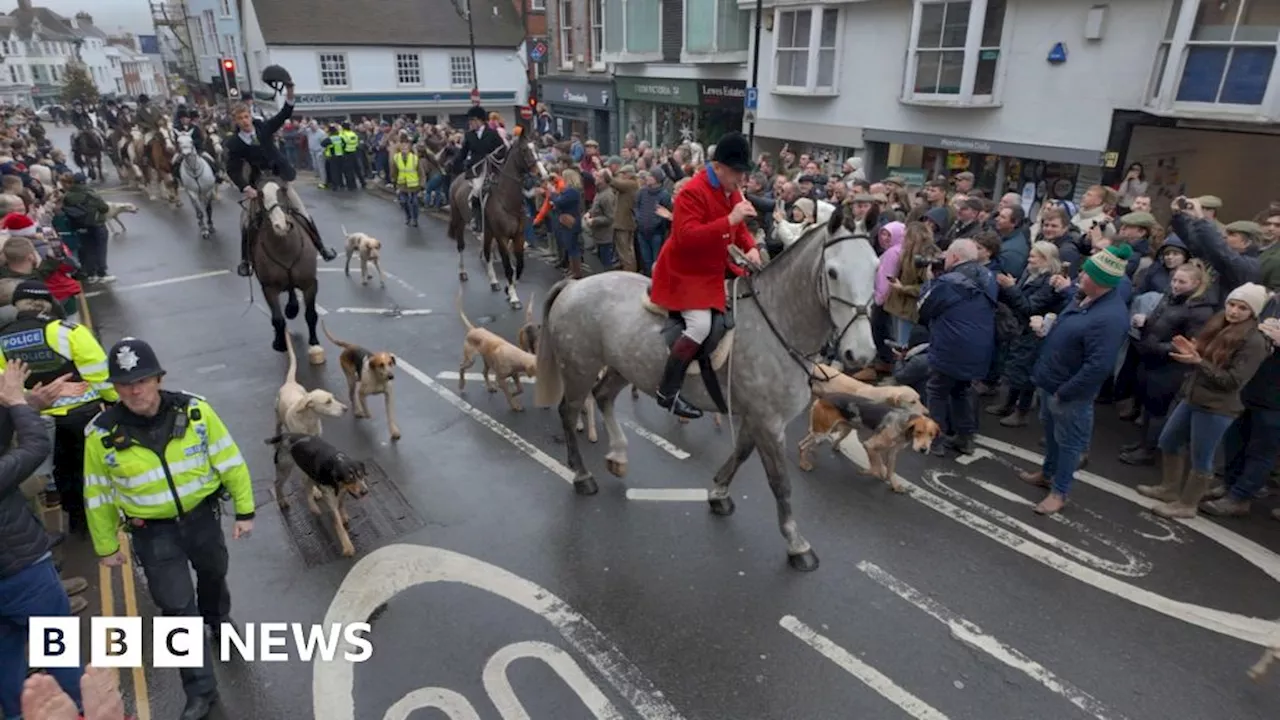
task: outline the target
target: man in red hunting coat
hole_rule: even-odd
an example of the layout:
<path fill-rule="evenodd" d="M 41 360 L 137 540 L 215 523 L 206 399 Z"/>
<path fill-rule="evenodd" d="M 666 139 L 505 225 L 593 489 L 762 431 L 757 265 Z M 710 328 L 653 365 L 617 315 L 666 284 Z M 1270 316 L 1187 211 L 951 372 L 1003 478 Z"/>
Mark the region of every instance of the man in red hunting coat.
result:
<path fill-rule="evenodd" d="M 686 372 L 710 332 L 713 309 L 724 313 L 726 303 L 725 284 L 726 272 L 742 274 L 743 270 L 730 260 L 729 245 L 736 245 L 756 264 L 760 263 L 759 250 L 744 221 L 756 215 L 755 209 L 740 193 L 751 167 L 749 144 L 744 134 L 733 132 L 724 136 L 716 146 L 711 162 L 693 177 L 675 198 L 671 234 L 662 247 L 653 268 L 650 301 L 666 309 L 681 313 L 686 329 L 672 347 L 657 395 L 658 405 L 681 417 L 694 419 L 703 413 L 679 396 Z"/>

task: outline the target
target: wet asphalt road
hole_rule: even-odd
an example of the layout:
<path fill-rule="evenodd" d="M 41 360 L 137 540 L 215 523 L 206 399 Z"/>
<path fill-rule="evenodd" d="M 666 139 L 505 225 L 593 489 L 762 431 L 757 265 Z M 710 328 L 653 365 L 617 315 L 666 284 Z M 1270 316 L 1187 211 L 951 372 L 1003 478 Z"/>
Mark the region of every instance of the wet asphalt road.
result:
<path fill-rule="evenodd" d="M 334 336 L 398 355 L 397 413 L 404 440 L 389 444 L 382 402 L 371 401 L 373 420 L 327 420 L 325 437 L 358 457 L 373 459 L 388 476 L 352 512 L 357 559 L 336 558 L 331 530 L 310 520 L 302 502 L 282 513 L 270 495 L 272 404 L 286 361 L 270 349 L 270 322 L 249 300 L 249 283 L 235 276 L 239 208 L 225 196 L 215 210 L 219 234 L 201 241 L 189 205 L 179 211 L 119 189 L 106 194 L 141 206 L 109 250 L 117 287 L 91 301 L 104 344 L 128 334 L 152 341 L 168 371 L 166 385 L 204 394 L 228 423 L 253 471 L 260 505 L 254 534 L 232 545 L 233 616 L 239 622 L 362 621 L 374 610 L 372 660 L 361 664 L 233 664 L 220 668 L 225 717 L 265 718 L 660 718 L 818 720 L 841 718 L 1275 718 L 1280 711 L 1280 674 L 1256 685 L 1244 675 L 1262 649 L 1252 642 L 1280 615 L 1280 526 L 1258 509 L 1250 520 L 1172 524 L 1147 514 L 1126 489 L 1155 476 L 1114 462 L 1117 447 L 1137 432 L 1100 411 L 1089 484 L 1081 482 L 1064 517 L 1046 520 L 1029 511 L 1039 494 L 1012 476 L 1038 450 L 1034 430 L 1008 431 L 984 419 L 985 451 L 970 460 L 902 457 L 898 470 L 913 488 L 903 497 L 858 474 L 849 459 L 818 451 L 818 469 L 807 475 L 791 464 L 797 520 L 823 562 L 815 574 L 789 571 L 761 465 L 748 461 L 734 485 L 738 511 L 731 519 L 710 516 L 705 501 L 628 500 L 627 489 L 704 489 L 730 449 L 729 433 L 705 421 L 679 426 L 646 398 L 618 403 L 631 440 L 629 477 L 618 481 L 603 470 L 604 440 L 583 450 L 602 492 L 583 499 L 554 470 L 565 458 L 553 412 L 531 408 L 518 415 L 474 381 L 459 393 L 455 379 L 463 330 L 454 311 L 457 255 L 435 219 L 407 229 L 395 206 L 378 193 L 324 194 L 307 181 L 303 194 L 331 245 L 341 244 L 340 225 L 381 238 L 389 281 L 385 289 L 343 277 L 340 260 L 325 265 L 319 299 Z M 511 339 L 523 317 L 487 287 L 479 259 L 468 250 L 467 315 Z M 147 672 L 151 717 L 175 717 L 182 704 L 174 670 Z M 301 382 L 346 396 L 335 349 L 326 343 L 327 365 L 300 369 Z M 532 260 L 519 293 L 541 297 L 558 276 L 546 263 Z M 438 711 L 388 710 L 420 687 Z M 431 314 L 367 314 L 363 309 L 431 310 Z M 299 348 L 306 342 L 302 318 L 289 324 Z M 802 433 L 799 420 L 788 437 L 792 449 Z"/>

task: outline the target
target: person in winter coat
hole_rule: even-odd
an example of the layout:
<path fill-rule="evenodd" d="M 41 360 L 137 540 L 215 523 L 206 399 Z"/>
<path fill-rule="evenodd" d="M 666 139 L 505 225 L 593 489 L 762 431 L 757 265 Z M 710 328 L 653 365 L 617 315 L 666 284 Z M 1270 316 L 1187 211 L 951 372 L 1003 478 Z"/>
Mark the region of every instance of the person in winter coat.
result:
<path fill-rule="evenodd" d="M 1092 437 L 1094 400 L 1111 373 L 1129 327 L 1128 303 L 1116 291 L 1122 280 L 1126 280 L 1125 269 L 1132 250 L 1125 244 L 1095 253 L 1082 264 L 1078 293 L 1062 313 L 1040 328 L 1032 328 L 1044 333 L 1044 342 L 1031 378 L 1038 391 L 1045 442 L 1044 460 L 1039 471 L 1019 474 L 1023 481 L 1049 490 L 1048 495 L 1034 508 L 1038 514 L 1053 515 L 1064 507 L 1081 457 L 1087 450 Z"/>
<path fill-rule="evenodd" d="M 583 222 L 587 229 L 604 269 L 612 269 L 616 263 L 613 228 L 616 209 L 616 194 L 610 185 L 611 175 L 607 170 L 599 170 L 595 177 L 596 193 L 589 210 L 583 217 Z"/>
<path fill-rule="evenodd" d="M 582 277 L 582 264 L 583 250 L 581 241 L 583 205 L 582 177 L 575 169 L 565 169 L 561 174 L 563 185 L 550 193 L 551 213 L 556 241 L 568 259 L 568 274 L 577 280 Z"/>
<path fill-rule="evenodd" d="M 1187 365 L 1174 361 L 1170 356 L 1173 338 L 1179 336 L 1194 337 L 1215 312 L 1215 306 L 1208 292 L 1210 288 L 1209 276 L 1203 265 L 1197 262 L 1180 265 L 1172 274 L 1168 290 L 1149 315 L 1134 314 L 1131 319 L 1131 325 L 1139 330 L 1138 341 L 1131 348 L 1138 357 L 1136 399 L 1146 416 L 1142 439 L 1123 448 L 1119 460 L 1130 465 L 1151 465 L 1155 463 L 1157 444 L 1171 408 L 1188 369 Z"/>
<path fill-rule="evenodd" d="M 1005 427 L 1026 427 L 1035 394 L 1035 388 L 1031 380 L 1031 374 L 1039 355 L 1042 338 L 1030 328 L 1031 317 L 1056 314 L 1065 303 L 1065 298 L 1050 284 L 1050 279 L 1061 274 L 1062 267 L 1058 257 L 1057 246 L 1049 242 L 1041 241 L 1032 246 L 1025 271 L 1019 279 L 1008 273 L 997 276 L 997 281 L 1002 290 L 1000 297 L 1009 306 L 1021 328 L 1020 333 L 1009 340 L 1003 372 L 1007 387 L 1004 400 L 987 407 L 986 412 L 1001 418 L 999 424 Z"/>
<path fill-rule="evenodd" d="M 30 372 L 20 361 L 9 361 L 0 377 L 0 448 L 6 449 L 0 456 L 0 708 L 6 718 L 22 717 L 21 698 L 22 688 L 28 669 L 26 646 L 29 620 L 34 617 L 72 616 L 70 601 L 54 563 L 50 538 L 21 490 L 21 486 L 51 453 L 52 443 L 35 404 L 46 408 L 62 390 L 65 380 L 24 393 L 24 384 Z M 50 668 L 46 670 L 79 706 L 82 669 L 78 666 L 69 668 Z"/>
<path fill-rule="evenodd" d="M 1259 328 L 1273 349 L 1240 394 L 1245 410 L 1224 436 L 1223 449 L 1226 460 L 1224 484 L 1210 494 L 1216 499 L 1200 503 L 1200 510 L 1215 516 L 1247 516 L 1250 511 L 1250 501 L 1264 488 L 1277 461 L 1277 449 L 1280 445 L 1280 296 L 1273 295 L 1262 310 Z M 1275 519 L 1280 520 L 1280 508 L 1271 513 Z"/>
<path fill-rule="evenodd" d="M 641 174 L 640 180 L 642 185 L 636 196 L 635 204 L 636 230 L 636 242 L 642 272 L 647 275 L 651 273 L 670 226 L 672 203 L 671 195 L 662 185 L 662 177 L 658 169 Z"/>
<path fill-rule="evenodd" d="M 874 298 L 876 306 L 883 308 L 893 289 L 892 281 L 901 275 L 906 232 L 906 224 L 895 221 L 887 223 L 879 229 L 877 240 L 881 253 L 875 280 Z M 896 343 L 903 345 L 909 340 L 909 320 L 904 333 L 898 324 L 898 319 L 895 315 L 890 336 Z"/>
<path fill-rule="evenodd" d="M 1157 252 L 1155 262 L 1135 278 L 1135 295 L 1141 295 L 1151 292 L 1168 293 L 1173 273 L 1189 259 L 1189 254 L 1186 246 L 1181 239 L 1176 236 L 1169 236 Z"/>
<path fill-rule="evenodd" d="M 1002 270 L 1014 278 L 1020 278 L 1026 269 L 1030 247 L 1025 227 L 1025 214 L 1020 206 L 1000 207 L 993 219 L 993 225 L 1001 240 L 1001 247 L 998 257 Z"/>
<path fill-rule="evenodd" d="M 1154 216 L 1146 212 L 1131 212 L 1121 217 L 1118 222 L 1118 241 L 1122 241 L 1130 245 L 1133 251 L 1127 267 L 1127 274 L 1132 280 L 1142 266 L 1150 264 L 1149 257 L 1151 253 L 1151 232 L 1159 224 Z"/>
<path fill-rule="evenodd" d="M 945 274 L 926 284 L 920 301 L 919 321 L 928 326 L 930 336 L 929 359 L 932 368 L 927 388 L 927 405 L 933 419 L 938 422 L 949 437 L 945 443 L 960 454 L 970 454 L 973 449 L 973 437 L 977 430 L 977 421 L 973 414 L 972 382 L 986 376 L 991 364 L 995 326 L 995 309 L 998 293 L 996 281 L 978 261 L 978 248 L 971 239 L 954 240 L 944 255 Z M 936 456 L 946 454 L 940 437 L 932 451 Z"/>
<path fill-rule="evenodd" d="M 1054 243 L 1058 248 L 1059 259 L 1067 271 L 1065 276 L 1074 279 L 1081 269 L 1083 259 L 1086 254 L 1082 248 L 1080 238 L 1073 230 L 1066 212 L 1061 206 L 1053 205 L 1042 212 L 1039 226 L 1040 240 Z"/>
<path fill-rule="evenodd" d="M 911 222 L 905 226 L 904 237 L 900 246 L 896 269 L 892 259 L 886 259 L 892 247 L 881 257 L 880 268 L 885 269 L 888 265 L 887 278 L 889 285 L 888 291 L 881 305 L 885 314 L 892 318 L 894 339 L 899 345 L 908 346 L 913 330 L 919 319 L 919 297 L 926 278 L 925 269 L 917 266 L 916 259 L 931 261 L 939 256 L 940 252 L 933 240 L 933 235 L 928 226 L 921 222 Z"/>
<path fill-rule="evenodd" d="M 1158 486 L 1139 486 L 1139 493 L 1164 501 L 1151 511 L 1165 518 L 1187 518 L 1196 516 L 1198 505 L 1213 481 L 1213 462 L 1219 445 L 1228 428 L 1243 411 L 1241 392 L 1255 374 L 1270 351 L 1270 342 L 1257 328 L 1268 297 L 1265 287 L 1248 282 L 1228 294 L 1225 310 L 1213 316 L 1192 341 L 1183 336 L 1174 336 L 1170 358 L 1192 368 L 1183 383 L 1179 401 L 1170 413 L 1158 442 L 1162 457 L 1162 483 Z"/>
<path fill-rule="evenodd" d="M 1197 201 L 1179 197 L 1173 204 L 1172 230 L 1185 244 L 1192 256 L 1203 259 L 1216 274 L 1218 285 L 1227 292 L 1243 284 L 1260 282 L 1268 287 L 1280 287 L 1280 277 L 1263 279 L 1262 268 L 1256 250 L 1251 252 L 1247 246 L 1242 252 L 1232 248 L 1227 239 L 1216 227 L 1211 220 L 1204 218 Z"/>
<path fill-rule="evenodd" d="M 62 211 L 79 239 L 79 258 L 83 275 L 90 284 L 115 282 L 116 278 L 108 273 L 107 256 L 109 232 L 106 226 L 106 216 L 110 208 L 104 199 L 86 184 L 83 175 L 64 174 L 59 181 L 63 189 Z"/>

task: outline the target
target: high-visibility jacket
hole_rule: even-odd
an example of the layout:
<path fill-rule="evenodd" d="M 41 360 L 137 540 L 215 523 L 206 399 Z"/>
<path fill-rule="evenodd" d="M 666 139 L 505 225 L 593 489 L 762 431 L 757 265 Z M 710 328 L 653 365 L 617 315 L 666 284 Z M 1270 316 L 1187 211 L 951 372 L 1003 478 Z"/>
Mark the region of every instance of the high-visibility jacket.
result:
<path fill-rule="evenodd" d="M 325 157 L 334 157 L 341 156 L 345 153 L 343 148 L 344 144 L 343 139 L 340 134 L 327 135 L 328 142 L 324 150 Z"/>
<path fill-rule="evenodd" d="M 395 164 L 397 171 L 396 184 L 412 190 L 420 188 L 420 182 L 418 169 L 419 159 L 415 153 L 397 153 L 394 157 Z"/>
<path fill-rule="evenodd" d="M 38 383 L 47 384 L 65 374 L 72 374 L 72 381 L 88 383 L 88 389 L 78 396 L 57 398 L 42 414 L 50 416 L 63 416 L 88 403 L 105 401 L 116 402 L 118 397 L 113 385 L 108 382 L 108 370 L 106 353 L 88 328 L 78 324 L 31 313 L 22 313 L 17 319 L 0 328 L 0 350 L 5 360 L 23 360 L 32 372 L 26 383 L 28 390 Z"/>
<path fill-rule="evenodd" d="M 358 134 L 350 130 L 342 130 L 340 135 L 344 143 L 344 154 L 351 154 L 357 152 L 359 145 L 359 138 Z"/>
<path fill-rule="evenodd" d="M 97 554 L 106 557 L 118 551 L 117 533 L 122 517 L 144 520 L 170 520 L 185 514 L 225 487 L 233 498 L 237 520 L 253 518 L 254 502 L 250 471 L 225 425 L 204 398 L 190 393 L 162 392 L 161 412 L 175 412 L 174 429 L 161 457 L 131 438 L 128 428 L 118 425 L 118 406 L 98 414 L 86 428 L 84 464 L 84 498 L 90 534 Z"/>

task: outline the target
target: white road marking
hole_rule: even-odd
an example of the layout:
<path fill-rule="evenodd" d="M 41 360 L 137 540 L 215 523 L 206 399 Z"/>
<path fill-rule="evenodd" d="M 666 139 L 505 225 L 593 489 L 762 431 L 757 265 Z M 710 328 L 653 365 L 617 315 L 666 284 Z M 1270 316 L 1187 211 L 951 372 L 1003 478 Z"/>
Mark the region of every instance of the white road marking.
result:
<path fill-rule="evenodd" d="M 429 309 L 399 309 L 383 308 L 361 307 L 341 307 L 334 310 L 335 313 L 342 314 L 383 315 L 392 317 L 401 316 L 423 316 L 432 314 L 434 312 Z"/>
<path fill-rule="evenodd" d="M 981 448 L 976 448 L 973 452 L 966 455 L 958 456 L 954 461 L 963 466 L 967 466 L 982 459 L 992 459 L 995 457 L 988 451 Z"/>
<path fill-rule="evenodd" d="M 656 433 L 649 430 L 629 419 L 621 420 L 622 425 L 632 430 L 638 436 L 648 441 L 677 459 L 684 460 L 691 457 L 690 453 L 680 448 Z"/>
<path fill-rule="evenodd" d="M 459 378 L 459 373 L 455 371 L 443 371 L 436 373 L 436 379 L 442 380 L 457 381 Z M 465 375 L 467 381 L 484 382 L 484 377 L 483 373 L 468 372 Z M 520 377 L 522 384 L 534 385 L 537 379 L 524 376 Z M 491 373 L 491 380 L 493 376 Z"/>
<path fill-rule="evenodd" d="M 803 642 L 830 660 L 896 706 L 918 720 L 948 720 L 947 716 L 900 686 L 887 676 L 861 660 L 826 637 L 817 632 L 793 616 L 782 617 L 778 624 Z"/>
<path fill-rule="evenodd" d="M 196 372 L 200 374 L 205 374 L 221 370 L 226 369 L 227 365 L 223 363 L 219 363 L 213 365 L 197 368 Z"/>
<path fill-rule="evenodd" d="M 1112 711 L 1091 695 L 1057 676 L 1052 672 L 1014 648 L 983 632 L 980 627 L 953 612 L 872 563 L 863 561 L 857 565 L 858 569 L 881 585 L 946 626 L 955 639 L 989 655 L 1008 666 L 1025 674 L 1051 691 L 1059 695 L 1098 720 L 1113 720 L 1125 717 Z"/>
<path fill-rule="evenodd" d="M 417 689 L 407 694 L 394 704 L 386 713 L 383 720 L 407 720 L 414 711 L 422 709 L 438 709 L 450 720 L 481 720 L 479 715 L 472 704 L 462 694 L 443 688 L 431 687 Z"/>
<path fill-rule="evenodd" d="M 508 442 L 553 473 L 567 482 L 573 483 L 574 474 L 568 467 L 551 457 L 500 422 L 468 403 L 460 397 L 402 358 L 397 358 L 397 367 L 445 400 Z M 456 380 L 457 374 L 453 373 Z"/>
<path fill-rule="evenodd" d="M 1192 625 L 1254 644 L 1270 647 L 1280 643 L 1280 622 L 1250 617 L 1172 599 L 1118 579 L 1061 555 L 1046 547 L 1019 536 L 922 488 L 900 476 L 896 476 L 907 494 L 925 506 L 995 541 L 1020 554 L 1075 579 L 1120 598 Z M 840 447 L 840 451 L 861 467 L 867 467 L 866 455 L 860 444 L 850 436 Z"/>
<path fill-rule="evenodd" d="M 1242 536 L 1219 524 L 1201 517 L 1186 519 L 1178 519 L 1176 522 L 1201 534 L 1235 553 L 1276 580 L 1280 582 L 1280 555 Z M 1158 501 L 1140 495 L 1133 489 L 1087 471 L 1076 471 L 1075 476 L 1076 480 L 1150 510 Z M 978 434 L 974 441 L 988 448 L 1020 459 L 1039 467 L 1043 462 L 1043 456 L 1020 447 Z"/>
<path fill-rule="evenodd" d="M 394 544 L 380 548 L 357 561 L 342 582 L 326 611 L 325 624 L 365 622 L 376 609 L 409 588 L 429 583 L 455 583 L 494 595 L 547 620 L 643 720 L 684 720 L 682 715 L 592 622 L 545 588 L 503 569 L 466 555 L 434 547 Z M 355 673 L 353 663 L 343 660 L 343 654 L 356 649 L 343 641 L 334 662 L 313 663 L 313 716 L 319 720 L 355 720 Z M 456 712 L 448 715 L 451 720 L 472 720 L 470 702 L 449 691 L 433 688 L 420 691 L 425 699 L 449 702 Z M 393 707 L 400 711 L 413 710 L 409 695 Z M 563 667 L 553 667 L 573 686 Z M 505 720 L 529 717 L 503 714 Z M 385 717 L 405 719 L 409 712 Z M 515 647 L 530 647 L 525 642 Z"/>
<path fill-rule="evenodd" d="M 591 680 L 572 657 L 562 649 L 544 642 L 526 641 L 508 645 L 493 655 L 485 666 L 482 676 L 484 686 L 495 707 L 504 719 L 517 720 L 530 720 L 530 716 L 517 697 L 507 674 L 510 664 L 516 660 L 529 658 L 540 660 L 565 682 L 598 720 L 625 720 L 624 716 L 615 708 L 608 698 Z"/>
<path fill-rule="evenodd" d="M 195 280 L 226 275 L 230 274 L 230 270 L 224 269 L 165 279 L 129 285 L 114 285 L 107 289 L 84 293 L 86 298 L 90 298 L 105 295 L 163 286 Z"/>
<path fill-rule="evenodd" d="M 254 301 L 252 305 L 265 315 L 270 317 L 270 310 L 262 302 Z M 316 305 L 317 315 L 321 317 L 328 315 L 328 311 L 317 303 Z"/>
<path fill-rule="evenodd" d="M 399 276 L 389 272 L 384 272 L 385 276 L 405 289 L 416 294 L 417 297 L 422 298 L 427 296 L 422 292 Z M 322 267 L 317 267 L 317 272 L 335 273 L 346 272 L 346 268 Z M 359 271 L 357 267 L 355 275 L 359 276 Z"/>
<path fill-rule="evenodd" d="M 626 491 L 627 500 L 644 501 L 702 502 L 708 501 L 708 493 L 707 489 L 694 488 L 680 489 L 664 488 L 631 488 Z"/>

